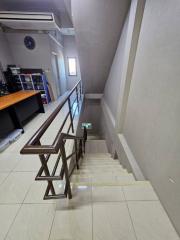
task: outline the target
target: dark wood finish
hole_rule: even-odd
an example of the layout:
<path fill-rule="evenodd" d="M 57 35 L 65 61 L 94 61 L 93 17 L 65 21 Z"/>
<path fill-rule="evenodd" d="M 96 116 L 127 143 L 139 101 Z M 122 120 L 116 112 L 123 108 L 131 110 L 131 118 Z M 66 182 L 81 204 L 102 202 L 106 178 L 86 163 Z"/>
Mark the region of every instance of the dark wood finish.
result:
<path fill-rule="evenodd" d="M 19 91 L 15 93 L 14 93 L 4 96 L 0 97 L 0 110 L 6 109 L 7 108 L 13 105 L 17 104 L 17 103 L 29 98 L 30 97 L 31 97 L 40 93 L 39 91 Z"/>
<path fill-rule="evenodd" d="M 47 188 L 44 197 L 45 200 L 50 199 L 55 199 L 67 197 L 67 195 L 70 200 L 72 197 L 70 182 L 70 178 L 75 168 L 80 168 L 78 163 L 83 153 L 82 146 L 82 141 L 84 145 L 87 138 L 87 132 L 85 128 L 83 134 L 84 135 L 77 137 L 79 136 L 69 135 L 70 130 L 71 128 L 73 133 L 74 131 L 73 121 L 75 116 L 75 112 L 80 110 L 80 102 L 82 98 L 82 92 L 81 81 L 79 81 L 63 101 L 54 111 L 38 130 L 26 144 L 21 151 L 21 154 L 35 154 L 39 155 L 41 166 L 35 179 L 36 180 L 44 180 L 48 182 Z M 41 145 L 40 142 L 41 138 L 62 108 L 68 102 L 68 112 L 64 119 L 62 124 L 56 136 L 52 145 Z M 64 194 L 56 194 L 53 185 L 53 181 L 62 180 L 63 178 L 65 181 L 65 187 Z M 66 156 L 65 145 L 67 139 L 73 139 L 75 144 L 75 150 L 68 156 Z M 55 163 L 54 167 L 51 174 L 48 168 L 48 161 L 51 155 L 52 154 L 57 154 L 57 159 Z M 69 171 L 67 161 L 73 157 L 75 155 L 75 163 L 71 171 Z M 70 116 L 70 123 L 68 128 L 67 133 L 62 133 L 63 128 L 67 120 Z M 60 160 L 62 161 L 62 165 L 60 173 L 56 174 Z M 77 94 L 75 100 L 71 104 L 71 97 L 73 93 Z M 73 113 L 73 107 L 76 102 L 77 104 Z"/>
<path fill-rule="evenodd" d="M 41 99 L 41 95 L 39 91 L 21 91 L 14 93 L 6 96 L 0 97 L 0 137 L 4 137 L 9 133 L 15 129 L 21 129 L 24 133 L 23 126 L 27 119 L 28 119 L 36 113 L 39 112 L 43 113 L 44 112 L 44 108 Z"/>

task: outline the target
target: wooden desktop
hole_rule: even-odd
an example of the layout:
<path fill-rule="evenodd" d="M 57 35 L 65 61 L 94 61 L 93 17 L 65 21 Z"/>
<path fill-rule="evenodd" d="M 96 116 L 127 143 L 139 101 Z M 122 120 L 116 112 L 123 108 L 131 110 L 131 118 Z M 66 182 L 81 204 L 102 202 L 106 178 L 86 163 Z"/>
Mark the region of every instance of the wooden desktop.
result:
<path fill-rule="evenodd" d="M 40 113 L 44 113 L 44 109 L 43 104 L 41 99 L 41 95 L 39 91 L 19 91 L 15 93 L 0 97 L 0 138 L 3 137 L 15 129 L 22 129 L 24 132 L 23 127 L 24 123 L 34 114 L 40 112 Z"/>

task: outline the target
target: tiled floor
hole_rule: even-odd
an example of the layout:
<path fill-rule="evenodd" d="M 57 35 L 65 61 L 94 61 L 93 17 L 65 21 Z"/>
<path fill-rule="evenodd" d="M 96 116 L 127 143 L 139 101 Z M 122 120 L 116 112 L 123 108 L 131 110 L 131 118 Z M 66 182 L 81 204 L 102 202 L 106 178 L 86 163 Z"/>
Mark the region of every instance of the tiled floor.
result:
<path fill-rule="evenodd" d="M 54 201 L 42 201 L 46 183 L 33 181 L 40 165 L 39 160 L 36 156 L 23 156 L 19 154 L 20 149 L 52 111 L 57 103 L 48 107 L 46 114 L 40 114 L 25 127 L 25 134 L 15 143 L 4 152 L 0 154 L 0 240 L 95 240 L 177 240 L 179 239 L 157 197 L 152 187 L 148 182 L 136 183 L 132 175 L 130 175 L 116 162 L 110 166 L 108 160 L 110 156 L 105 153 L 93 155 L 87 154 L 85 162 L 89 159 L 93 161 L 91 166 L 85 163 L 81 170 L 74 176 L 82 175 L 74 179 L 78 182 L 78 178 L 82 177 L 88 173 L 87 181 L 91 180 L 91 184 L 86 185 L 84 179 L 82 180 L 83 184 L 72 184 L 73 200 L 66 199 Z M 49 132 L 42 140 L 47 143 L 52 140 L 49 136 L 53 137 L 60 124 L 58 118 Z M 92 186 L 93 183 L 102 182 L 113 182 L 115 186 L 104 186 L 101 184 Z M 96 152 L 99 150 L 96 141 Z M 103 142 L 103 153 L 105 150 L 105 146 Z M 100 166 L 98 166 L 102 159 Z"/>

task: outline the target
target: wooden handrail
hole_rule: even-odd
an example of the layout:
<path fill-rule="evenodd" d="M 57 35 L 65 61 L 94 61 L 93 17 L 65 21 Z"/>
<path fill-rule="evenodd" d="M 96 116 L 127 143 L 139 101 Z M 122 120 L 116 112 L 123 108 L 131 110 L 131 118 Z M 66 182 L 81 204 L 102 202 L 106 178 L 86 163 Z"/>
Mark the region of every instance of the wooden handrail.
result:
<path fill-rule="evenodd" d="M 48 184 L 45 192 L 44 199 L 54 199 L 67 197 L 72 198 L 71 188 L 70 183 L 70 177 L 75 167 L 79 168 L 79 162 L 78 164 L 80 158 L 83 154 L 83 148 L 82 144 L 84 144 L 84 153 L 85 151 L 85 143 L 87 139 L 87 132 L 85 127 L 84 129 L 83 136 L 78 136 L 80 137 L 68 134 L 71 128 L 73 134 L 74 130 L 73 122 L 77 108 L 79 112 L 80 106 L 80 101 L 82 96 L 82 90 L 81 81 L 79 81 L 62 102 L 53 112 L 42 125 L 25 145 L 20 152 L 22 154 L 35 154 L 39 155 L 40 163 L 41 161 L 41 166 L 36 176 L 35 180 L 40 181 L 47 181 Z M 63 107 L 68 101 L 68 111 L 52 144 L 53 145 L 42 145 L 40 141 L 41 138 Z M 65 185 L 64 194 L 56 194 L 55 187 L 54 189 L 53 181 L 61 180 L 65 178 Z M 70 155 L 66 156 L 65 143 L 69 139 L 74 139 L 75 149 Z M 57 154 L 57 158 L 52 172 L 48 169 L 48 161 L 50 158 L 51 154 Z M 76 160 L 72 170 L 69 172 L 67 161 L 75 155 L 76 156 Z M 63 133 L 62 131 L 68 118 L 70 116 L 70 124 L 68 128 L 66 133 Z M 60 159 L 62 160 L 62 165 L 60 173 L 56 174 Z M 71 104 L 71 95 L 75 92 L 76 97 Z M 77 105 L 75 108 L 74 112 L 72 113 L 73 106 L 77 101 Z M 77 146 L 79 142 L 79 147 Z"/>
<path fill-rule="evenodd" d="M 70 107 L 72 107 L 68 103 L 69 107 L 69 111 L 65 119 L 65 120 L 59 130 L 52 145 L 40 145 L 38 144 L 41 138 L 46 131 L 57 115 L 63 107 L 67 102 L 69 103 L 71 95 L 75 92 L 77 101 L 78 101 L 78 87 L 80 87 L 80 98 L 82 93 L 81 79 L 68 94 L 66 97 L 61 103 L 53 112 L 41 126 L 36 132 L 25 145 L 20 152 L 22 154 L 38 154 L 47 153 L 56 154 L 59 150 L 59 144 L 61 135 L 62 127 L 65 123 L 69 115 L 70 115 L 72 131 L 73 129 L 73 118 L 72 113 Z"/>

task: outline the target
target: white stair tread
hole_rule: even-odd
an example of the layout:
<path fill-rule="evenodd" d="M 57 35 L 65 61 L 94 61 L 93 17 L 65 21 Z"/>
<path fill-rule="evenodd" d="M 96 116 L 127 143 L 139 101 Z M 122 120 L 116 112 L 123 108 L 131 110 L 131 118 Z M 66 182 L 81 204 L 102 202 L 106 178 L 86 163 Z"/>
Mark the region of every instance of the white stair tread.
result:
<path fill-rule="evenodd" d="M 123 169 L 118 169 L 114 170 L 110 169 L 105 170 L 97 169 L 93 169 L 95 170 L 91 169 L 77 170 L 74 171 L 74 174 L 77 174 L 75 175 L 80 174 L 100 174 L 98 173 L 106 174 L 108 173 L 115 174 L 128 173 L 127 170 L 122 168 Z"/>
<path fill-rule="evenodd" d="M 121 185 L 128 184 L 134 182 L 135 182 L 135 180 L 132 174 L 126 174 L 119 176 L 111 175 L 107 175 L 103 174 L 105 175 L 99 175 L 91 177 L 85 176 L 87 177 L 76 176 L 72 176 L 71 181 L 73 183 L 93 184 L 98 185 L 106 185 L 104 186 L 113 185 Z"/>
<path fill-rule="evenodd" d="M 107 152 L 108 153 L 86 153 L 84 157 L 87 158 L 93 158 L 91 157 L 95 158 L 98 157 L 96 158 L 109 157 L 111 158 L 111 154 Z"/>
<path fill-rule="evenodd" d="M 85 166 L 97 166 L 101 165 L 102 167 L 103 165 L 107 166 L 105 165 L 110 166 L 116 166 L 121 165 L 117 162 L 113 162 L 115 163 L 111 162 L 108 163 L 108 162 L 103 163 L 105 162 L 101 163 L 97 162 L 96 163 L 90 162 L 82 162 L 82 164 L 80 165 Z"/>
<path fill-rule="evenodd" d="M 88 140 L 86 143 L 86 153 L 108 153 L 107 144 L 106 146 L 106 141 L 104 140 Z"/>
<path fill-rule="evenodd" d="M 120 168 L 121 170 L 122 166 L 120 165 L 88 165 L 84 166 L 82 165 L 81 164 L 80 169 L 119 169 Z"/>

